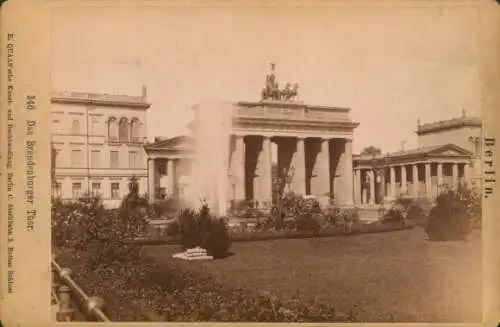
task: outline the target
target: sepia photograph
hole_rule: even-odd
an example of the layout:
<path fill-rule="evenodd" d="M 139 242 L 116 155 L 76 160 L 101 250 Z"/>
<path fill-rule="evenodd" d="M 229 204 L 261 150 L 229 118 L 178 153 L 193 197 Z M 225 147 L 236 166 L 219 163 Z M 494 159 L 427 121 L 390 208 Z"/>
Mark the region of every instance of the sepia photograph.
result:
<path fill-rule="evenodd" d="M 337 3 L 319 6 L 182 6 L 159 2 L 142 6 L 131 1 L 125 4 L 58 6 L 50 10 L 50 115 L 51 150 L 51 315 L 53 322 L 285 322 L 342 323 L 355 322 L 480 323 L 483 318 L 483 272 L 482 199 L 484 194 L 483 155 L 489 140 L 484 138 L 480 69 L 481 11 L 477 1 Z"/>

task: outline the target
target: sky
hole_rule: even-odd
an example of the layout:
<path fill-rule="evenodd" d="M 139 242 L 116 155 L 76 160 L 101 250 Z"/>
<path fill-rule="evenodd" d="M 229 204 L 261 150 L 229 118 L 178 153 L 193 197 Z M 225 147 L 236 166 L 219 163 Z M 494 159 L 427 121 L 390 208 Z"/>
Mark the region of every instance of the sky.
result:
<path fill-rule="evenodd" d="M 299 98 L 308 104 L 351 107 L 350 117 L 361 125 L 355 130 L 353 144 L 355 153 L 372 144 L 387 152 L 400 150 L 404 140 L 406 149 L 418 146 L 415 132 L 418 118 L 422 123 L 461 116 L 463 108 L 470 116 L 479 116 L 481 112 L 478 49 L 478 10 L 470 6 L 444 6 L 437 1 L 432 5 L 339 5 L 324 7 L 179 7 L 147 6 L 71 7 L 54 9 L 52 19 L 52 87 L 54 91 L 77 91 L 140 95 L 142 84 L 147 85 L 150 103 L 147 125 L 149 139 L 159 136 L 171 137 L 188 133 L 186 125 L 192 117 L 191 106 L 206 100 L 258 101 L 271 63 L 275 62 L 278 82 L 299 82 Z"/>

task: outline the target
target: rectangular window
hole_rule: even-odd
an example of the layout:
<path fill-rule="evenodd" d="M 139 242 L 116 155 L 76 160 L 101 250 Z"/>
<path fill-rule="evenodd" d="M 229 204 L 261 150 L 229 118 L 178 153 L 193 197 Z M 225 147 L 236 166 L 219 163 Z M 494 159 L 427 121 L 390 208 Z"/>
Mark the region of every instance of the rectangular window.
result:
<path fill-rule="evenodd" d="M 95 196 L 100 195 L 101 184 L 99 183 L 94 182 L 91 186 L 92 190 L 92 195 Z"/>
<path fill-rule="evenodd" d="M 92 150 L 91 153 L 91 167 L 94 168 L 99 168 L 100 166 L 100 151 L 98 150 Z"/>
<path fill-rule="evenodd" d="M 110 152 L 110 168 L 119 168 L 119 151 L 113 150 L 111 151 Z"/>
<path fill-rule="evenodd" d="M 164 161 L 160 161 L 158 164 L 158 171 L 160 176 L 165 176 L 167 173 L 166 163 Z"/>
<path fill-rule="evenodd" d="M 119 183 L 111 183 L 111 198 L 114 199 L 118 199 L 119 197 Z"/>
<path fill-rule="evenodd" d="M 77 183 L 72 183 L 72 195 L 73 199 L 77 199 L 80 198 L 81 194 L 82 184 L 81 182 L 75 182 Z"/>
<path fill-rule="evenodd" d="M 130 151 L 129 154 L 129 168 L 138 168 L 138 152 L 136 151 Z"/>
<path fill-rule="evenodd" d="M 74 167 L 79 167 L 83 166 L 82 154 L 82 150 L 80 149 L 73 149 L 71 155 L 71 166 Z"/>
<path fill-rule="evenodd" d="M 60 198 L 62 194 L 62 184 L 60 182 L 56 182 L 54 185 L 54 192 L 53 196 L 57 198 Z"/>
<path fill-rule="evenodd" d="M 55 158 L 55 167 L 62 167 L 62 160 L 61 151 L 60 149 L 56 149 L 55 152 L 56 157 Z"/>

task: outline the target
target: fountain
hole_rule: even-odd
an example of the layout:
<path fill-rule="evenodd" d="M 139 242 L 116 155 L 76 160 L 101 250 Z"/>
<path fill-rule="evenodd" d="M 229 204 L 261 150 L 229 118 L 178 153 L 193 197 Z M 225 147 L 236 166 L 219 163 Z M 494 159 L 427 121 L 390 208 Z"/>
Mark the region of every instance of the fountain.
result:
<path fill-rule="evenodd" d="M 190 182 L 185 191 L 186 200 L 191 207 L 195 209 L 199 208 L 206 202 L 211 212 L 217 216 L 221 217 L 226 215 L 229 201 L 228 194 L 229 182 L 228 169 L 230 140 L 232 120 L 234 113 L 234 107 L 232 103 L 214 101 L 201 103 L 194 107 L 195 113 L 193 128 L 194 151 L 192 159 Z"/>

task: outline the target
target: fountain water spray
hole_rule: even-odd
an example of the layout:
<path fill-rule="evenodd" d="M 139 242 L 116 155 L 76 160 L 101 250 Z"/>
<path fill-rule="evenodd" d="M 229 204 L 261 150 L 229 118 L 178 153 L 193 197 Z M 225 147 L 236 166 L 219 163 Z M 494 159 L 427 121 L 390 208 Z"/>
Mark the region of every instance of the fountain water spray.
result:
<path fill-rule="evenodd" d="M 191 170 L 190 182 L 187 186 L 185 194 L 188 204 L 195 209 L 200 207 L 206 202 L 211 212 L 220 217 L 226 215 L 229 200 L 228 195 L 229 181 L 228 170 L 228 166 L 230 154 L 230 142 L 232 122 L 234 113 L 234 104 L 226 102 L 205 102 L 199 104 L 194 107 L 195 113 L 195 117 L 193 125 L 193 156 Z"/>

